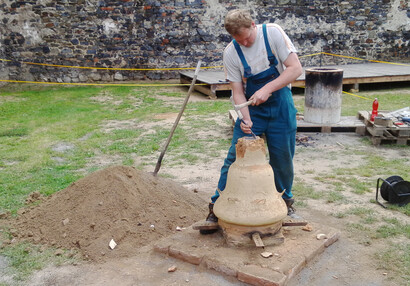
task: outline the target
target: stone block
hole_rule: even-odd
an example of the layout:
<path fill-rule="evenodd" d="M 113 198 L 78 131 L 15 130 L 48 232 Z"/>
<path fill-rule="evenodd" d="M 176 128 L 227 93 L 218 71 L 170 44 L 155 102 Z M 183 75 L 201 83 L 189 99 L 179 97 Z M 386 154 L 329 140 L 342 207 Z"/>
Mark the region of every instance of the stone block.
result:
<path fill-rule="evenodd" d="M 310 262 L 324 251 L 339 238 L 339 232 L 335 229 L 317 224 L 313 222 L 308 222 L 316 230 L 315 233 L 303 231 L 301 226 L 295 227 L 283 227 L 284 244 L 275 246 L 267 246 L 263 249 L 252 247 L 232 247 L 228 246 L 221 231 L 210 235 L 200 235 L 198 231 L 194 230 L 190 227 L 172 236 L 164 238 L 156 243 L 154 247 L 155 251 L 161 252 L 183 261 L 196 265 L 204 266 L 205 268 L 216 271 L 222 275 L 235 277 L 240 281 L 253 285 L 277 285 L 284 286 Z M 318 240 L 315 236 L 319 233 L 326 234 L 327 239 Z M 268 257 L 264 257 L 260 254 L 265 251 L 270 251 L 273 255 Z"/>

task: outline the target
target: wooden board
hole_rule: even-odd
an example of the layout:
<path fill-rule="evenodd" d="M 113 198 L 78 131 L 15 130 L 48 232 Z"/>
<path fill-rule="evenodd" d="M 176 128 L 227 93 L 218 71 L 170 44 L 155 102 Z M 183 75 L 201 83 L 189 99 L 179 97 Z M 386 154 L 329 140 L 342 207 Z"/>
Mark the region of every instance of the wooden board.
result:
<path fill-rule="evenodd" d="M 410 144 L 410 126 L 406 125 L 398 126 L 395 125 L 391 126 L 386 126 L 378 125 L 373 122 L 369 120 L 371 113 L 368 111 L 359 111 L 356 117 L 364 123 L 366 127 L 366 131 L 369 135 L 372 143 L 377 146 L 384 143 L 391 144 L 402 145 L 406 145 Z M 384 113 L 382 111 L 378 113 Z"/>
<path fill-rule="evenodd" d="M 321 68 L 335 68 L 343 70 L 343 84 L 346 85 L 350 84 L 371 83 L 410 81 L 410 66 L 392 64 L 376 63 L 364 63 L 362 64 L 334 65 L 328 66 L 322 66 Z M 223 71 L 217 71 L 201 70 L 198 75 L 197 82 L 203 85 L 196 85 L 195 89 L 205 94 L 214 99 L 217 99 L 217 91 L 225 91 L 230 90 L 229 82 L 225 80 L 225 75 Z M 194 75 L 194 71 L 185 71 L 180 73 L 180 83 L 191 83 L 192 79 Z M 301 76 L 291 84 L 294 87 L 305 87 L 305 72 L 303 72 Z M 311 68 L 319 68 L 318 66 L 314 67 L 305 67 L 304 70 Z"/>
<path fill-rule="evenodd" d="M 365 135 L 365 126 L 363 122 L 353 116 L 342 116 L 340 121 L 336 123 L 332 124 L 322 124 L 312 123 L 304 121 L 303 117 L 297 116 L 297 132 L 318 132 L 322 133 L 345 132 L 354 132 L 360 135 Z M 229 110 L 228 116 L 234 126 L 237 119 L 237 113 L 233 110 Z"/>

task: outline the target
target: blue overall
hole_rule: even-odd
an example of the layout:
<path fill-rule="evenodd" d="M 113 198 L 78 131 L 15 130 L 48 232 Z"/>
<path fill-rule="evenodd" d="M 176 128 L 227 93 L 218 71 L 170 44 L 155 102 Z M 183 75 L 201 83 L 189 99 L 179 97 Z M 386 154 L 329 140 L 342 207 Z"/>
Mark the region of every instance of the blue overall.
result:
<path fill-rule="evenodd" d="M 294 173 L 293 166 L 293 158 L 295 151 L 296 132 L 297 128 L 296 121 L 296 111 L 294 104 L 291 91 L 287 86 L 272 93 L 268 100 L 258 106 L 249 106 L 250 116 L 253 123 L 252 130 L 258 137 L 264 133 L 266 137 L 269 153 L 269 164 L 273 167 L 276 188 L 278 192 L 285 191 L 282 197 L 287 200 L 292 197 L 292 189 Z M 272 52 L 267 37 L 266 26 L 264 23 L 263 28 L 264 39 L 270 65 L 269 69 L 252 76 L 251 69 L 247 63 L 239 44 L 233 39 L 234 45 L 244 67 L 245 72 L 244 76 L 247 80 L 245 95 L 248 99 L 258 90 L 266 84 L 280 76 L 276 66 L 278 63 L 276 58 Z M 234 128 L 232 142 L 226 158 L 220 172 L 220 178 L 218 184 L 218 188 L 215 193 L 211 198 L 213 204 L 219 198 L 219 191 L 223 191 L 226 185 L 228 170 L 230 166 L 236 159 L 236 150 L 235 146 L 239 138 L 252 135 L 244 133 L 240 127 L 241 120 L 237 119 Z"/>

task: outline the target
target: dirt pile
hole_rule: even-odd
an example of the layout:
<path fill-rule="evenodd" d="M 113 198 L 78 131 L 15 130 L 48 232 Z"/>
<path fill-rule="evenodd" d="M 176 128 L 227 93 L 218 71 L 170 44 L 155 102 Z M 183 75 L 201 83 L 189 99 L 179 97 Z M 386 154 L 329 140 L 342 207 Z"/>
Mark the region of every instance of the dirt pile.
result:
<path fill-rule="evenodd" d="M 176 233 L 177 227 L 184 228 L 203 218 L 206 213 L 206 202 L 193 192 L 170 180 L 152 175 L 127 166 L 115 166 L 93 173 L 88 176 L 73 183 L 68 187 L 43 200 L 38 206 L 28 208 L 22 211 L 16 220 L 12 222 L 12 234 L 18 239 L 26 239 L 36 243 L 45 244 L 71 249 L 79 249 L 84 256 L 94 261 L 103 261 L 109 258 L 133 256 L 136 249 L 162 237 Z M 108 246 L 112 238 L 118 244 L 112 251 Z"/>

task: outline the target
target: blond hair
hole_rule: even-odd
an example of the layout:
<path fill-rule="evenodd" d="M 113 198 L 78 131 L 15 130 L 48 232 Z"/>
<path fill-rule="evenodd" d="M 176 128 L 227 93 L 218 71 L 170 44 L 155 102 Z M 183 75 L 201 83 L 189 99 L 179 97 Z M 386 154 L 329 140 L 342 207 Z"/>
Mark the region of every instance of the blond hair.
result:
<path fill-rule="evenodd" d="M 253 21 L 251 16 L 249 12 L 245 10 L 237 9 L 236 10 L 232 10 L 228 12 L 225 18 L 225 22 L 224 23 L 226 31 L 230 34 L 234 36 L 238 35 L 241 29 L 244 28 L 251 28 Z"/>

